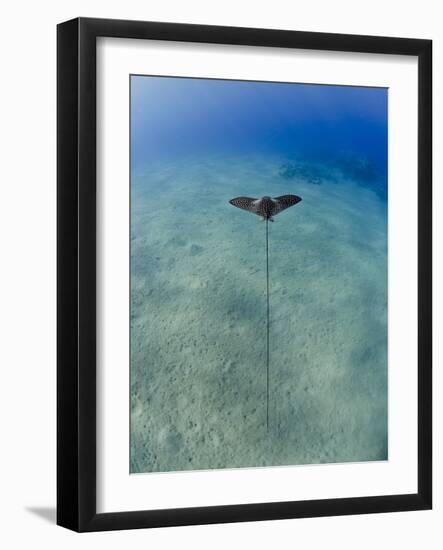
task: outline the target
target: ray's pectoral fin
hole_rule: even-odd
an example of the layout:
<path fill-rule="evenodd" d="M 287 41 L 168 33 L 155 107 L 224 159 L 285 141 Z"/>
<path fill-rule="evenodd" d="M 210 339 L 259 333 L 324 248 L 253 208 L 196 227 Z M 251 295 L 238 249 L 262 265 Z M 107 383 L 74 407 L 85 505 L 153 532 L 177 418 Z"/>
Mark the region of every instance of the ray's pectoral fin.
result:
<path fill-rule="evenodd" d="M 275 197 L 273 200 L 275 206 L 273 208 L 272 214 L 275 215 L 292 206 L 298 203 L 302 200 L 300 196 L 294 195 L 282 195 L 284 196 Z"/>
<path fill-rule="evenodd" d="M 228 202 L 232 205 L 238 208 L 257 214 L 257 199 L 248 197 L 239 197 L 232 199 Z"/>

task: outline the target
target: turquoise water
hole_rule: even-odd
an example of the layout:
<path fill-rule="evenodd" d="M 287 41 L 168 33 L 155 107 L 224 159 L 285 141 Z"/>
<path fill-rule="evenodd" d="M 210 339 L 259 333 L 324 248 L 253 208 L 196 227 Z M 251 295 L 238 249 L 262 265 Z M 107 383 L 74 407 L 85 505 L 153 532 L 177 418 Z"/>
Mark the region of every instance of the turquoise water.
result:
<path fill-rule="evenodd" d="M 350 89 L 337 87 L 266 84 L 199 81 L 184 79 L 132 77 L 131 268 L 131 473 L 378 460 L 387 460 L 387 116 L 386 90 Z M 266 426 L 266 285 L 265 224 L 259 217 L 232 207 L 228 201 L 237 196 L 277 196 L 290 193 L 302 196 L 302 202 L 278 215 L 269 227 L 270 297 L 269 430 Z M 301 146 L 300 127 L 309 136 Z"/>

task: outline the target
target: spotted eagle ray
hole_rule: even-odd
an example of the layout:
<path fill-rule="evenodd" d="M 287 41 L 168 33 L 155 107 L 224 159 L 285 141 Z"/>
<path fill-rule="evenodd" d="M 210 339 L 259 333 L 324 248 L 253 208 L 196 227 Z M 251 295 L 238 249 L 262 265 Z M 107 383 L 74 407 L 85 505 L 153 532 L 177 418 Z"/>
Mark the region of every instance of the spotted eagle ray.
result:
<path fill-rule="evenodd" d="M 234 206 L 252 213 L 256 214 L 266 221 L 266 286 L 267 308 L 266 345 L 266 419 L 267 431 L 269 428 L 269 366 L 270 350 L 269 346 L 270 324 L 269 280 L 269 238 L 268 221 L 273 222 L 273 217 L 288 208 L 298 203 L 302 200 L 299 196 L 289 194 L 273 198 L 268 196 L 260 198 L 238 197 L 230 200 L 229 203 Z"/>

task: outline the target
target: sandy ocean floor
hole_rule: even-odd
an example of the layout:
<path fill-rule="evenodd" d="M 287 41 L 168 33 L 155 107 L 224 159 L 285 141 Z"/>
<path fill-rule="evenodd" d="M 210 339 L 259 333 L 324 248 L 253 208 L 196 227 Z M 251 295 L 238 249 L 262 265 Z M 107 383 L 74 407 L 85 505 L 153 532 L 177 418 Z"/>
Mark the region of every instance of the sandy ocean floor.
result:
<path fill-rule="evenodd" d="M 269 156 L 258 158 L 238 156 L 159 164 L 132 175 L 131 212 L 131 473 L 378 460 L 387 460 L 387 247 L 386 200 L 358 180 L 337 169 Z M 289 193 L 300 195 L 303 202 L 279 214 L 270 226 L 270 427 L 266 429 L 266 313 L 265 224 L 257 216 L 234 208 L 227 202 L 235 196 L 276 196 Z"/>

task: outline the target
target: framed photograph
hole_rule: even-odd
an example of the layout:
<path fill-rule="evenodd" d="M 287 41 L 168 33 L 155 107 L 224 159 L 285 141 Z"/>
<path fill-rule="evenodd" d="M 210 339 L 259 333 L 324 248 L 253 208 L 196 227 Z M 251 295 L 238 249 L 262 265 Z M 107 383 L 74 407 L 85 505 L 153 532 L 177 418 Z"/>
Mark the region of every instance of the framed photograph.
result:
<path fill-rule="evenodd" d="M 431 103 L 432 45 L 430 40 L 80 18 L 58 25 L 58 524 L 77 531 L 91 531 L 428 509 L 432 507 L 431 256 Z"/>

